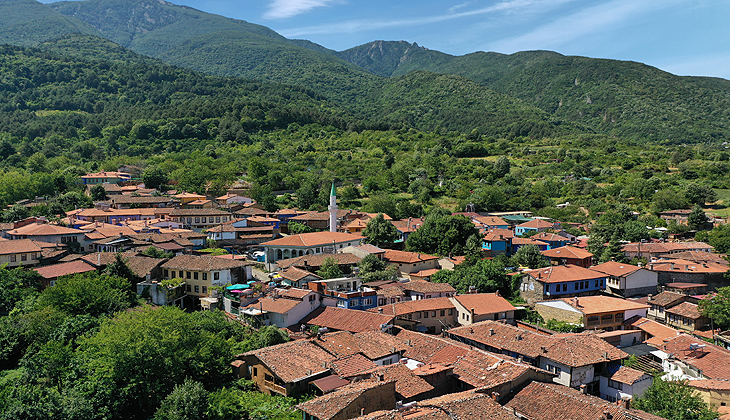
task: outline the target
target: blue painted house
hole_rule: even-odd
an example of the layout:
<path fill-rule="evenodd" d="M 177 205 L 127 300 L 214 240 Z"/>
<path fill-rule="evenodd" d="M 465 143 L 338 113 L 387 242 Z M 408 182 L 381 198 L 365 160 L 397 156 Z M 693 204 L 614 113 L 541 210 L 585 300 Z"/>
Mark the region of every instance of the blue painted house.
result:
<path fill-rule="evenodd" d="M 530 232 L 543 232 L 549 229 L 553 229 L 556 227 L 553 223 L 540 219 L 534 219 L 530 221 L 520 224 L 515 227 L 515 236 L 521 236 Z"/>
<path fill-rule="evenodd" d="M 527 271 L 523 277 L 520 289 L 520 295 L 530 304 L 540 301 L 557 298 L 583 296 L 596 295 L 605 289 L 608 276 L 604 273 L 573 265 L 560 265 Z"/>
<path fill-rule="evenodd" d="M 503 254 L 511 255 L 512 245 L 512 240 L 514 237 L 514 231 L 507 229 L 494 229 L 487 231 L 483 238 L 482 248 L 487 254 L 489 256 L 493 256 Z"/>
<path fill-rule="evenodd" d="M 531 236 L 531 238 L 548 244 L 547 250 L 562 247 L 567 245 L 570 243 L 569 239 L 560 235 L 552 233 L 546 232 L 542 232 L 535 235 Z"/>

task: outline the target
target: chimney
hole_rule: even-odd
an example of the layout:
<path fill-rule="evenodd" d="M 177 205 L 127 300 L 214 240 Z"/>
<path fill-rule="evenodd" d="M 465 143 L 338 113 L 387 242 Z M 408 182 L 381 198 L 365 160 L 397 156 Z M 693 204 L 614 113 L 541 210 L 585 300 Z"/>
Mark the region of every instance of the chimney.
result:
<path fill-rule="evenodd" d="M 612 417 L 612 416 L 608 410 L 604 410 L 602 419 L 606 420 L 610 420 Z"/>
<path fill-rule="evenodd" d="M 383 308 L 381 307 L 378 308 L 378 313 L 381 314 L 383 314 Z"/>
<path fill-rule="evenodd" d="M 631 398 L 625 397 L 624 397 L 619 400 L 619 406 L 627 410 L 629 410 L 631 405 Z"/>
<path fill-rule="evenodd" d="M 495 333 L 493 328 L 490 328 L 489 331 L 489 336 L 493 336 Z"/>
<path fill-rule="evenodd" d="M 689 271 L 689 269 L 688 265 L 685 264 L 684 267 L 685 271 Z"/>
<path fill-rule="evenodd" d="M 587 394 L 587 387 L 584 383 L 583 385 L 580 385 L 580 392 L 583 394 Z"/>
<path fill-rule="evenodd" d="M 541 346 L 541 350 L 543 353 L 547 353 L 547 348 L 545 346 Z"/>
<path fill-rule="evenodd" d="M 494 402 L 495 400 L 495 402 L 499 399 L 500 395 L 498 392 L 492 392 L 492 398 Z"/>

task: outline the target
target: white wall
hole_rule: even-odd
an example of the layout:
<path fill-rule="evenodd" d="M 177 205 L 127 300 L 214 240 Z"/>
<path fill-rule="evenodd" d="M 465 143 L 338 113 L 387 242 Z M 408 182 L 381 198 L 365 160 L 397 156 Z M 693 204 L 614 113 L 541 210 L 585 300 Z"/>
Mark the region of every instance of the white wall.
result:
<path fill-rule="evenodd" d="M 626 283 L 624 287 L 626 289 L 628 289 L 657 286 L 658 282 L 658 273 L 644 269 L 640 269 L 626 277 Z"/>
<path fill-rule="evenodd" d="M 646 317 L 647 313 L 647 308 L 641 308 L 643 309 L 626 310 L 624 313 L 624 319 L 626 320 L 636 315 L 640 316 L 641 317 Z"/>

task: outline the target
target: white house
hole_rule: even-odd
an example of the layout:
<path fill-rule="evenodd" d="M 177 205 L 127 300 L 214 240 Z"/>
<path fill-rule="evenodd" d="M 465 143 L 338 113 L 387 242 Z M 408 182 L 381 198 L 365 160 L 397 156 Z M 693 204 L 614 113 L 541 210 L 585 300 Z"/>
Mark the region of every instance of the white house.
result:
<path fill-rule="evenodd" d="M 609 277 L 606 282 L 606 290 L 610 293 L 624 297 L 641 296 L 656 293 L 658 281 L 658 273 L 641 267 L 613 261 L 604 263 L 591 267 L 592 270 L 601 272 L 607 274 Z"/>
<path fill-rule="evenodd" d="M 342 232 L 314 232 L 308 233 L 293 235 L 261 243 L 260 245 L 264 247 L 266 268 L 270 270 L 274 269 L 275 263 L 280 260 L 285 259 L 314 254 L 334 253 L 346 247 L 360 245 L 365 238 L 361 236 Z"/>
<path fill-rule="evenodd" d="M 600 376 L 600 397 L 611 402 L 619 401 L 623 398 L 636 398 L 641 397 L 646 389 L 650 387 L 653 381 L 653 376 L 641 371 L 624 366 L 620 366 L 612 372 L 608 372 L 608 376 Z"/>
<path fill-rule="evenodd" d="M 320 306 L 319 294 L 314 291 L 301 289 L 291 288 L 293 289 L 276 289 L 273 294 L 260 299 L 256 302 L 252 303 L 242 310 L 243 314 L 248 309 L 258 310 L 263 315 L 262 319 L 264 325 L 274 325 L 280 328 L 284 328 L 297 323 Z"/>

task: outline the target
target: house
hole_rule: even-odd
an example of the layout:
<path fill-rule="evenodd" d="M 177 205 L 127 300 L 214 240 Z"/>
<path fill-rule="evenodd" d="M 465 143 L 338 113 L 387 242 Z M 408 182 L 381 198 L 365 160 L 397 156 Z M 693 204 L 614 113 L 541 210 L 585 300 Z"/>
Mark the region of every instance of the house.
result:
<path fill-rule="evenodd" d="M 635 316 L 624 321 L 624 327 L 628 330 L 638 330 L 642 332 L 641 340 L 643 343 L 651 345 L 655 347 L 660 347 L 667 340 L 676 336 L 680 333 L 677 330 L 649 319 L 639 316 Z"/>
<path fill-rule="evenodd" d="M 383 260 L 385 255 L 385 250 L 371 244 L 362 244 L 357 246 L 343 248 L 340 252 L 342 253 L 346 253 L 355 255 L 361 259 L 363 259 L 369 255 L 375 255 L 378 259 Z"/>
<path fill-rule="evenodd" d="M 289 289 L 275 289 L 273 293 L 268 296 L 260 298 L 242 309 L 242 313 L 248 308 L 259 310 L 257 315 L 261 315 L 262 321 L 259 325 L 274 325 L 280 328 L 284 328 L 296 324 L 303 318 L 308 315 L 320 306 L 320 302 L 319 295 L 314 291 L 295 288 Z"/>
<path fill-rule="evenodd" d="M 541 252 L 542 255 L 550 260 L 553 265 L 574 265 L 585 268 L 589 268 L 592 264 L 593 254 L 583 249 L 566 245 L 556 248 L 550 248 L 547 250 Z"/>
<path fill-rule="evenodd" d="M 110 197 L 111 204 L 110 207 L 117 209 L 129 209 L 133 207 L 155 208 L 174 207 L 175 203 L 170 197 L 158 196 L 142 196 L 120 195 Z"/>
<path fill-rule="evenodd" d="M 170 218 L 174 221 L 182 223 L 184 228 L 193 230 L 198 232 L 204 229 L 208 229 L 227 222 L 232 219 L 232 214 L 221 210 L 211 208 L 195 209 L 189 208 L 187 209 L 176 209 L 170 212 Z"/>
<path fill-rule="evenodd" d="M 161 264 L 168 260 L 160 259 L 136 254 L 136 252 L 123 253 L 122 257 L 125 262 L 137 279 L 133 283 L 156 280 L 160 279 L 162 276 Z M 75 255 L 74 257 L 94 266 L 97 270 L 101 272 L 111 263 L 116 260 L 117 253 L 109 252 L 98 252 L 81 256 Z"/>
<path fill-rule="evenodd" d="M 308 340 L 299 340 L 267 347 L 237 355 L 236 359 L 241 362 L 238 373 L 239 377 L 252 380 L 261 392 L 271 395 L 296 396 L 310 392 L 309 383 L 328 375 L 330 371 L 329 365 L 335 360 L 334 356 Z"/>
<path fill-rule="evenodd" d="M 216 203 L 220 206 L 229 206 L 239 204 L 251 204 L 255 201 L 250 198 L 236 194 L 228 193 L 215 199 Z"/>
<path fill-rule="evenodd" d="M 608 276 L 606 283 L 606 292 L 623 297 L 643 296 L 657 292 L 658 278 L 658 274 L 642 267 L 624 263 L 619 263 L 614 261 L 610 261 L 591 267 L 592 270 L 604 273 Z"/>
<path fill-rule="evenodd" d="M 563 247 L 567 245 L 571 242 L 569 238 L 560 234 L 556 233 L 546 232 L 541 232 L 530 237 L 532 238 L 548 244 L 548 250 Z"/>
<path fill-rule="evenodd" d="M 448 270 L 453 271 L 456 266 L 464 262 L 466 257 L 464 256 L 453 256 L 451 257 L 447 257 L 439 259 L 439 267 L 444 270 Z"/>
<path fill-rule="evenodd" d="M 658 281 L 660 285 L 671 283 L 699 283 L 708 285 L 710 290 L 725 286 L 727 283 L 723 275 L 728 272 L 728 267 L 724 265 L 709 263 L 699 264 L 688 260 L 672 259 L 670 260 L 661 260 L 648 264 L 648 268 L 653 271 L 658 273 Z"/>
<path fill-rule="evenodd" d="M 730 266 L 730 261 L 726 260 L 726 255 L 702 251 L 681 251 L 683 252 L 672 253 L 671 258 L 686 260 L 693 262 L 697 264 L 705 264 L 710 263 L 722 265 L 726 266 Z"/>
<path fill-rule="evenodd" d="M 169 218 L 169 214 L 174 210 L 171 208 L 148 208 L 126 209 L 113 209 L 106 205 L 97 203 L 96 208 L 83 209 L 73 215 L 69 215 L 70 224 L 75 226 L 78 220 L 90 222 L 97 222 L 106 223 L 112 225 L 118 225 L 129 222 L 142 221 L 148 221 L 148 223 L 154 219 L 161 220 L 165 220 Z"/>
<path fill-rule="evenodd" d="M 360 219 L 355 219 L 341 227 L 341 229 L 349 233 L 354 234 L 361 234 L 367 227 L 369 220 L 362 218 L 358 218 Z"/>
<path fill-rule="evenodd" d="M 662 323 L 666 323 L 666 310 L 687 300 L 687 295 L 669 291 L 664 291 L 655 296 L 649 295 L 647 302 L 650 307 L 647 313 L 648 318 Z"/>
<path fill-rule="evenodd" d="M 294 266 L 278 271 L 282 279 L 281 282 L 285 285 L 297 288 L 303 288 L 310 282 L 314 282 L 322 280 L 322 277 L 308 271 L 300 269 Z"/>
<path fill-rule="evenodd" d="M 520 296 L 530 304 L 540 301 L 553 298 L 595 295 L 605 288 L 607 275 L 600 272 L 574 265 L 560 265 L 526 271 L 523 276 L 520 287 Z"/>
<path fill-rule="evenodd" d="M 45 287 L 50 287 L 55 286 L 55 282 L 61 277 L 70 275 L 81 274 L 96 271 L 95 267 L 81 260 L 77 260 L 75 261 L 67 262 L 41 267 L 33 269 L 42 277 L 41 283 Z"/>
<path fill-rule="evenodd" d="M 399 284 L 401 288 L 405 291 L 405 295 L 409 297 L 412 300 L 429 299 L 433 298 L 454 296 L 456 294 L 456 290 L 449 283 L 433 283 L 429 281 L 419 280 L 411 280 L 411 281 Z"/>
<path fill-rule="evenodd" d="M 689 380 L 689 384 L 698 379 L 704 379 L 730 381 L 730 351 L 722 347 L 700 340 L 695 337 L 683 333 L 667 339 L 662 343 L 654 346 L 659 350 L 652 353 L 661 359 L 663 369 L 666 374 L 662 377 L 666 380 Z"/>
<path fill-rule="evenodd" d="M 263 242 L 276 238 L 279 232 L 272 226 L 255 226 L 247 219 L 233 219 L 207 230 L 208 238 L 217 241 L 219 246 L 228 247 L 245 248 L 255 246 Z"/>
<path fill-rule="evenodd" d="M 399 243 L 404 243 L 408 240 L 409 235 L 419 229 L 425 223 L 425 218 L 410 218 L 396 221 L 390 221 L 395 226 L 400 237 L 396 242 Z"/>
<path fill-rule="evenodd" d="M 497 293 L 477 293 L 453 296 L 448 299 L 454 304 L 457 314 L 457 322 L 461 325 L 468 325 L 487 320 L 491 320 L 509 323 L 514 323 L 514 313 L 516 308 L 513 306 Z"/>
<path fill-rule="evenodd" d="M 321 294 L 324 306 L 335 306 L 348 309 L 366 310 L 377 306 L 377 292 L 374 290 L 363 290 L 361 279 L 352 277 L 320 280 L 313 282 L 309 282 L 306 287 Z"/>
<path fill-rule="evenodd" d="M 512 255 L 512 240 L 515 236 L 513 231 L 508 229 L 491 229 L 483 236 L 482 248 L 488 256 L 494 256 L 502 254 Z"/>
<path fill-rule="evenodd" d="M 347 331 L 355 333 L 360 332 L 376 330 L 380 330 L 385 325 L 392 325 L 395 316 L 391 316 L 372 312 L 327 306 L 322 306 L 303 319 L 302 318 L 301 323 L 309 326 L 325 327 L 330 330 L 341 331 Z"/>
<path fill-rule="evenodd" d="M 701 314 L 697 304 L 685 301 L 667 309 L 666 310 L 666 324 L 677 329 L 691 332 L 698 331 L 704 331 L 710 329 L 711 325 L 711 320 L 707 317 Z"/>
<path fill-rule="evenodd" d="M 359 370 L 352 369 L 353 363 L 348 363 L 347 366 L 343 363 L 336 367 L 342 377 L 352 378 L 358 376 L 364 376 L 366 372 L 381 366 L 386 366 L 398 364 L 404 352 L 408 346 L 407 341 L 377 330 L 354 333 L 341 331 L 319 334 L 311 341 L 342 361 L 344 358 L 360 354 L 370 363 L 365 363 L 366 369 Z M 345 368 L 349 368 L 350 372 L 342 372 Z"/>
<path fill-rule="evenodd" d="M 628 259 L 632 259 L 637 257 L 649 260 L 661 258 L 667 258 L 675 254 L 689 251 L 702 252 L 712 252 L 714 248 L 707 244 L 699 242 L 638 242 L 636 243 L 630 243 L 622 246 L 622 250 Z"/>
<path fill-rule="evenodd" d="M 316 230 L 329 230 L 329 225 L 330 213 L 325 211 L 325 212 L 308 211 L 299 213 L 295 216 L 289 217 L 287 223 L 296 222 L 304 225 Z M 361 231 L 351 231 L 347 230 L 348 233 L 358 233 Z"/>
<path fill-rule="evenodd" d="M 26 239 L 30 239 L 37 242 L 60 244 L 65 244 L 72 248 L 76 248 L 83 252 L 88 245 L 85 239 L 85 232 L 78 229 L 74 229 L 47 223 L 44 218 L 40 218 L 34 223 L 29 224 L 7 231 L 7 235 L 9 235 L 11 240 Z"/>
<path fill-rule="evenodd" d="M 374 412 L 385 410 L 392 410 L 396 408 L 396 381 L 376 380 L 352 383 L 323 396 L 298 404 L 297 408 L 302 411 L 304 420 L 346 420 Z"/>
<path fill-rule="evenodd" d="M 607 331 L 611 331 L 624 329 L 623 321 L 634 316 L 646 317 L 649 306 L 631 301 L 607 296 L 586 296 L 582 297 L 566 298 L 535 303 L 535 310 L 546 320 L 552 319 L 566 322 L 576 325 L 581 325 L 586 329 L 601 329 Z"/>
<path fill-rule="evenodd" d="M 705 294 L 708 285 L 701 283 L 693 283 L 676 282 L 672 283 L 668 283 L 660 287 L 664 291 L 669 291 L 682 294 L 689 296 L 695 296 Z"/>
<path fill-rule="evenodd" d="M 518 420 L 517 416 L 509 409 L 502 406 L 491 397 L 485 393 L 470 390 L 446 395 L 417 402 L 413 405 L 405 406 L 393 411 L 382 411 L 359 417 L 362 420 L 441 420 L 464 419 Z"/>
<path fill-rule="evenodd" d="M 600 376 L 600 397 L 610 402 L 616 402 L 625 399 L 632 399 L 641 397 L 646 389 L 650 387 L 653 382 L 653 376 L 645 372 L 624 366 L 613 366 L 609 369 L 608 376 Z"/>
<path fill-rule="evenodd" d="M 499 354 L 504 354 L 554 374 L 552 381 L 559 384 L 576 388 L 587 384 L 589 391 L 598 392 L 599 378 L 608 366 L 617 366 L 622 359 L 627 358 L 628 354 L 590 333 L 551 336 L 520 328 L 502 322 L 485 321 L 475 324 L 458 327 L 447 331 L 445 336 L 480 349 Z"/>
<path fill-rule="evenodd" d="M 6 264 L 7 268 L 24 267 L 28 267 L 37 265 L 41 262 L 43 250 L 58 250 L 61 248 L 55 243 L 45 243 L 28 239 L 19 239 L 17 240 L 0 240 L 0 267 Z"/>
<path fill-rule="evenodd" d="M 663 418 L 638 410 L 630 408 L 630 403 L 628 399 L 619 400 L 618 404 L 607 401 L 595 396 L 585 393 L 581 390 L 572 389 L 553 384 L 533 382 L 517 393 L 506 405 L 521 419 L 540 420 L 569 419 L 592 420 L 604 420 L 608 419 L 623 420 L 662 420 Z"/>
<path fill-rule="evenodd" d="M 440 334 L 443 329 L 452 327 L 456 325 L 456 316 L 457 312 L 454 305 L 450 299 L 446 297 L 408 301 L 385 305 L 374 309 L 370 309 L 371 312 L 375 312 L 395 317 L 395 325 L 403 326 L 407 328 L 413 324 L 418 331 L 434 334 Z"/>
<path fill-rule="evenodd" d="M 544 242 L 530 238 L 515 237 L 510 240 L 511 246 L 510 255 L 516 253 L 522 246 L 529 245 L 533 245 L 537 246 L 540 251 L 546 251 L 548 248 L 548 243 Z"/>
<path fill-rule="evenodd" d="M 521 236 L 527 233 L 536 232 L 543 232 L 549 229 L 553 229 L 557 226 L 554 223 L 546 221 L 542 219 L 533 219 L 533 220 L 519 224 L 515 228 L 515 236 Z"/>
<path fill-rule="evenodd" d="M 407 404 L 414 401 L 419 401 L 434 395 L 434 386 L 430 384 L 415 371 L 410 369 L 404 364 L 398 362 L 383 366 L 379 366 L 363 372 L 363 374 L 368 375 L 370 380 L 375 381 L 395 381 L 395 396 L 398 402 Z"/>
<path fill-rule="evenodd" d="M 186 294 L 196 299 L 212 296 L 212 287 L 245 282 L 252 278 L 251 266 L 252 262 L 208 256 L 178 255 L 161 265 L 164 279 L 182 278 L 186 281 Z"/>
<path fill-rule="evenodd" d="M 401 275 L 406 276 L 412 273 L 418 272 L 423 270 L 436 269 L 438 268 L 438 258 L 439 257 L 421 253 L 391 250 L 385 250 L 384 259 L 388 264 L 396 267 Z"/>
<path fill-rule="evenodd" d="M 274 268 L 283 269 L 291 267 L 295 267 L 312 272 L 318 271 L 327 259 L 334 261 L 343 273 L 351 273 L 361 260 L 361 258 L 353 254 L 345 253 L 337 253 L 335 254 L 308 254 L 298 257 L 281 260 L 277 261 Z"/>
<path fill-rule="evenodd" d="M 180 193 L 172 196 L 180 201 L 181 206 L 186 206 L 190 203 L 199 200 L 206 200 L 207 198 L 206 196 L 192 193 Z"/>
<path fill-rule="evenodd" d="M 379 287 L 371 286 L 376 290 L 377 296 L 377 305 L 381 306 L 410 300 L 410 298 L 406 297 L 405 292 L 399 283 L 393 281 Z M 372 283 L 364 284 L 364 286 L 369 287 Z"/>
<path fill-rule="evenodd" d="M 679 209 L 675 210 L 664 211 L 659 213 L 658 214 L 660 218 L 668 221 L 672 220 L 678 223 L 676 224 L 687 224 L 688 219 L 689 215 L 692 211 L 691 209 Z"/>
<path fill-rule="evenodd" d="M 510 227 L 509 223 L 504 219 L 500 217 L 496 216 L 482 216 L 477 214 L 470 217 L 476 226 L 487 230 L 492 229 L 509 229 Z"/>
<path fill-rule="evenodd" d="M 264 247 L 266 267 L 270 270 L 273 268 L 275 263 L 279 260 L 303 256 L 309 254 L 334 254 L 338 250 L 348 246 L 356 246 L 361 244 L 364 239 L 364 237 L 347 233 L 339 232 L 314 232 L 294 235 L 262 243 L 260 245 Z"/>
<path fill-rule="evenodd" d="M 730 381 L 724 380 L 699 379 L 688 381 L 687 384 L 694 389 L 696 393 L 700 396 L 705 403 L 720 411 L 721 415 L 720 419 L 725 420 L 727 416 L 727 406 L 730 405 Z"/>
<path fill-rule="evenodd" d="M 111 171 L 107 172 L 89 173 L 80 177 L 83 185 L 88 185 L 103 184 L 108 183 L 117 184 L 130 181 L 132 177 L 131 174 L 123 172 L 115 172 Z"/>

